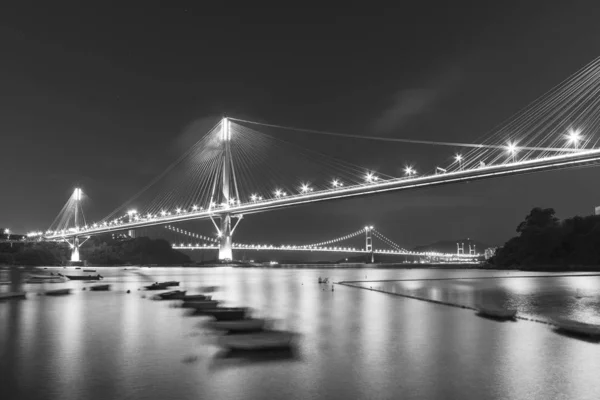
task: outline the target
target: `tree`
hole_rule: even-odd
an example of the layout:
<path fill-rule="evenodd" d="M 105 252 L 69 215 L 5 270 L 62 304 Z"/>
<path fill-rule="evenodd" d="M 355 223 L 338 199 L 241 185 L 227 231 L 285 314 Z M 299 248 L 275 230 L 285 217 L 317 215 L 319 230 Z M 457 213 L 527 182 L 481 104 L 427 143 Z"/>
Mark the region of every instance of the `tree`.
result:
<path fill-rule="evenodd" d="M 521 234 L 530 231 L 541 230 L 557 226 L 558 224 L 558 218 L 555 217 L 555 210 L 551 208 L 541 209 L 543 208 L 536 207 L 531 210 L 529 214 L 525 218 L 525 220 L 518 225 L 516 231 Z"/>

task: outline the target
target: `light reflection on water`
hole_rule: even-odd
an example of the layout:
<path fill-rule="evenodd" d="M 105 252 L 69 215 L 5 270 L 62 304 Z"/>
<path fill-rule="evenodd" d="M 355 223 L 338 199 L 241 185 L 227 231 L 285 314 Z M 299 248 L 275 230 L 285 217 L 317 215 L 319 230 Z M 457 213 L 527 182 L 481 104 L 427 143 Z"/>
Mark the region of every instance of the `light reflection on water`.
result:
<path fill-rule="evenodd" d="M 504 323 L 477 318 L 473 312 L 349 287 L 317 284 L 317 277 L 330 277 L 330 281 L 404 279 L 505 276 L 504 272 L 469 270 L 288 269 L 237 269 L 224 267 L 211 269 L 155 268 L 141 270 L 153 280 L 179 280 L 190 293 L 202 286 L 219 286 L 214 296 L 229 306 L 250 306 L 257 315 L 275 318 L 280 328 L 297 330 L 301 335 L 294 357 L 223 357 L 210 333 L 197 325 L 206 319 L 186 316 L 183 310 L 170 306 L 175 303 L 152 301 L 138 288 L 148 283 L 142 276 L 120 269 L 98 269 L 114 287 L 110 293 L 80 290 L 89 284 L 78 282 L 23 286 L 30 293 L 27 300 L 0 303 L 0 364 L 2 377 L 9 377 L 11 395 L 1 399 L 29 399 L 230 398 L 234 399 L 377 398 L 475 399 L 488 398 L 597 398 L 600 386 L 596 371 L 600 368 L 600 345 L 558 335 L 544 325 L 525 321 Z M 598 317 L 599 277 L 557 277 L 549 278 L 472 279 L 444 281 L 368 282 L 364 284 L 439 300 L 449 300 L 469 304 L 490 298 L 516 305 L 532 315 L 546 315 L 557 310 L 570 316 L 591 319 Z M 73 295 L 62 297 L 35 296 L 35 292 L 63 287 L 74 288 Z M 189 357 L 196 362 L 181 362 Z"/>
<path fill-rule="evenodd" d="M 356 283 L 357 286 L 376 289 L 397 294 L 405 294 L 416 297 L 472 307 L 482 303 L 491 303 L 510 308 L 516 308 L 520 314 L 538 319 L 549 320 L 555 317 L 564 317 L 573 319 L 583 322 L 600 324 L 600 276 L 559 276 L 555 277 L 532 277 L 512 278 L 500 277 L 496 279 L 475 279 L 403 281 L 372 282 Z"/>

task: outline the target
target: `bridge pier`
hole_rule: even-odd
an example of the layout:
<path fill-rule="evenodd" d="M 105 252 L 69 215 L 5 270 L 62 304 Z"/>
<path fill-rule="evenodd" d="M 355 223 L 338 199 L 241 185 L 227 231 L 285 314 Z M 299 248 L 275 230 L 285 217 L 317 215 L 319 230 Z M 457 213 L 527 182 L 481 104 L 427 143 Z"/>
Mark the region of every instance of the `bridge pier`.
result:
<path fill-rule="evenodd" d="M 218 259 L 221 261 L 230 261 L 233 259 L 232 254 L 232 240 L 231 217 L 231 213 L 226 213 L 221 216 L 221 226 L 220 233 L 219 250 Z"/>
<path fill-rule="evenodd" d="M 73 262 L 80 262 L 80 254 L 79 249 L 80 245 L 79 238 L 77 236 L 73 238 L 73 243 L 67 241 L 71 249 L 71 254 L 70 261 Z"/>

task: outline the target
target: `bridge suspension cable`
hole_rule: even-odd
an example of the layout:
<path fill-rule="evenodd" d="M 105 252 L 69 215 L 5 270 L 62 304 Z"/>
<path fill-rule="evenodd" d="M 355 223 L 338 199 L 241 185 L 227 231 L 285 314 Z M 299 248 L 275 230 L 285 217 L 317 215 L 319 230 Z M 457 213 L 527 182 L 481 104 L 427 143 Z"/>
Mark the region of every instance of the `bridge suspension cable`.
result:
<path fill-rule="evenodd" d="M 307 245 L 301 245 L 299 246 L 306 247 L 317 247 L 324 246 L 336 243 L 353 238 L 365 233 L 365 228 L 364 228 L 352 233 L 333 239 L 320 242 Z"/>
<path fill-rule="evenodd" d="M 505 144 L 484 144 L 457 142 L 427 140 L 409 139 L 390 137 L 372 136 L 326 131 L 302 128 L 291 127 L 280 125 L 265 123 L 234 118 L 230 118 L 231 120 L 244 123 L 293 131 L 340 137 L 358 139 L 379 141 L 388 142 L 395 142 L 413 144 L 418 144 L 442 146 L 477 148 L 499 149 L 503 150 L 507 148 Z M 563 152 L 566 151 L 576 151 L 573 149 L 538 147 L 531 147 L 520 147 L 526 150 Z"/>
<path fill-rule="evenodd" d="M 372 232 L 378 239 L 379 239 L 394 249 L 400 251 L 409 251 L 402 247 L 385 236 L 374 228 L 373 227 Z"/>

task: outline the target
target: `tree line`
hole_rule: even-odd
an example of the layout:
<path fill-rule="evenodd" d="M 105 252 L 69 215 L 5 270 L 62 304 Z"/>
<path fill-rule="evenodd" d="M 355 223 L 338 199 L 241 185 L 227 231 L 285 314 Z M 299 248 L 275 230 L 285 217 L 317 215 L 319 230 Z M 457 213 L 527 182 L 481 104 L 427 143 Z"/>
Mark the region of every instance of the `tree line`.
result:
<path fill-rule="evenodd" d="M 600 267 L 600 215 L 580 216 L 559 220 L 556 216 L 555 210 L 551 208 L 541 208 L 537 207 L 532 209 L 522 222 L 516 228 L 517 235 L 506 242 L 489 261 L 491 265 L 501 268 L 530 269 L 593 269 Z"/>

